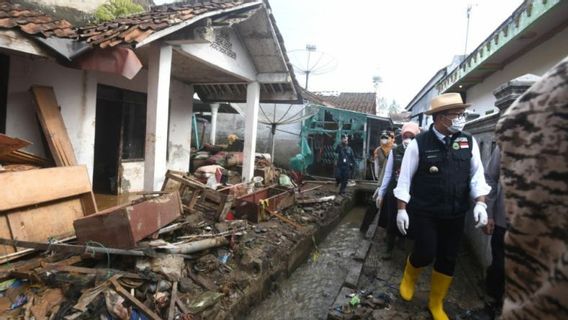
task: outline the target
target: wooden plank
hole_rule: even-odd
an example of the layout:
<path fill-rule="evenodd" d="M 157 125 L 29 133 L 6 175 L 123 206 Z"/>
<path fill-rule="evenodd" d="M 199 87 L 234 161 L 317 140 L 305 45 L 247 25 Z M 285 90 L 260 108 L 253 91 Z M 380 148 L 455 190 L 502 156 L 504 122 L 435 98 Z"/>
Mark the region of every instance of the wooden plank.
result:
<path fill-rule="evenodd" d="M 41 86 L 32 86 L 31 90 L 35 99 L 37 113 L 45 135 L 53 157 L 57 166 L 71 166 L 77 164 L 74 151 L 65 126 L 53 88 Z"/>
<path fill-rule="evenodd" d="M 6 135 L 2 134 L 0 134 L 0 155 L 11 153 L 11 152 L 22 148 L 27 146 L 31 144 L 31 142 L 22 139 L 10 137 Z"/>
<path fill-rule="evenodd" d="M 273 216 L 286 223 L 292 226 L 297 229 L 301 229 L 302 227 L 303 226 L 299 224 L 294 221 L 275 211 L 272 211 L 268 209 L 264 209 Z"/>
<path fill-rule="evenodd" d="M 175 303 L 177 299 L 177 292 L 178 282 L 176 281 L 174 281 L 172 286 L 172 290 L 170 298 L 170 304 L 168 312 L 168 320 L 174 320 L 175 314 Z"/>
<path fill-rule="evenodd" d="M 80 196 L 80 200 L 83 208 L 83 212 L 84 216 L 95 214 L 98 210 L 94 196 L 93 192 L 90 192 L 83 194 Z"/>
<path fill-rule="evenodd" d="M 12 238 L 12 236 L 8 220 L 6 216 L 0 216 L 0 237 L 3 238 Z M 0 253 L 4 255 L 10 254 L 16 252 L 15 248 L 12 246 L 1 245 L 0 248 Z"/>
<path fill-rule="evenodd" d="M 156 314 L 141 302 L 129 293 L 118 283 L 117 278 L 118 277 L 111 277 L 110 281 L 119 295 L 120 295 L 127 300 L 133 304 L 144 314 L 150 318 L 154 320 L 161 320 L 160 316 Z"/>
<path fill-rule="evenodd" d="M 36 250 L 51 251 L 62 253 L 67 253 L 80 254 L 91 253 L 95 254 L 99 253 L 104 254 L 112 254 L 142 257 L 146 256 L 145 252 L 133 250 L 127 250 L 112 248 L 103 248 L 96 246 L 90 246 L 55 243 L 49 243 L 25 241 L 0 238 L 0 244 L 12 245 L 12 246 L 24 248 L 31 248 Z"/>
<path fill-rule="evenodd" d="M 182 312 L 185 315 L 189 314 L 189 310 L 185 305 L 180 299 L 179 296 L 175 301 L 175 302 L 178 307 Z"/>
<path fill-rule="evenodd" d="M 8 172 L 0 174 L 0 186 L 9 186 L 9 188 L 0 187 L 0 211 L 22 207 L 91 192 L 91 186 L 89 177 L 86 166 L 75 166 L 73 167 L 40 169 L 17 172 Z"/>
<path fill-rule="evenodd" d="M 0 256 L 0 264 L 15 260 L 20 258 L 35 251 L 34 249 L 26 249 L 19 251 L 15 252 L 6 255 Z M 73 237 L 63 238 L 64 239 L 54 241 L 53 243 L 60 243 L 75 240 L 75 236 L 71 236 Z M 0 238 L 0 242 L 13 247 L 13 242 L 1 242 L 3 238 Z M 12 241 L 14 240 L 10 240 L 8 241 Z"/>
<path fill-rule="evenodd" d="M 68 199 L 68 200 L 31 207 L 24 211 L 14 211 L 7 214 L 8 221 L 12 232 L 12 238 L 30 241 L 47 241 L 53 238 L 60 239 L 74 234 L 73 221 L 83 217 L 83 209 L 80 199 Z"/>
<path fill-rule="evenodd" d="M 0 161 L 9 163 L 18 164 L 27 164 L 45 167 L 53 166 L 54 164 L 52 161 L 42 157 L 20 150 L 15 150 L 8 154 L 0 155 Z"/>
<path fill-rule="evenodd" d="M 79 267 L 66 265 L 62 265 L 55 263 L 50 265 L 43 268 L 45 271 L 49 271 L 53 270 L 54 271 L 74 273 L 85 274 L 93 274 L 97 275 L 104 276 L 111 274 L 114 275 L 116 274 L 122 276 L 120 277 L 135 279 L 144 279 L 143 277 L 135 273 L 127 272 L 119 270 L 110 269 L 104 268 L 95 268 Z"/>

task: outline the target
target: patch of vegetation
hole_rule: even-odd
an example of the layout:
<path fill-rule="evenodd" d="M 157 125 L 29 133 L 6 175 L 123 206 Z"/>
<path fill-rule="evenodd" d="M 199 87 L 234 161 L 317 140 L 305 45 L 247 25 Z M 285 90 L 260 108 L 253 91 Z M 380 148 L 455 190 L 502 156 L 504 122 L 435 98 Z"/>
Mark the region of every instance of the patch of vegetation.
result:
<path fill-rule="evenodd" d="M 113 20 L 120 17 L 131 15 L 137 13 L 143 12 L 144 8 L 140 5 L 131 1 L 133 0 L 110 0 L 110 1 L 98 7 L 95 13 L 95 17 L 97 22 L 101 22 Z"/>

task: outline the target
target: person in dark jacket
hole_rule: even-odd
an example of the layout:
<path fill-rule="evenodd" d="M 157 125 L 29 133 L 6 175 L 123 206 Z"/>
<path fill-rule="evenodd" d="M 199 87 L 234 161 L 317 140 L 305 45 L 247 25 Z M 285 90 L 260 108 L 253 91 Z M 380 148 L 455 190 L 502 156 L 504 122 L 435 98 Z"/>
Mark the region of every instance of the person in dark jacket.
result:
<path fill-rule="evenodd" d="M 404 153 L 398 182 L 393 194 L 398 199 L 397 226 L 402 234 L 406 234 L 409 226 L 415 241 L 413 250 L 408 258 L 400 286 L 401 297 L 409 302 L 413 296 L 417 279 L 423 267 L 434 262 L 428 306 L 430 312 L 435 320 L 445 320 L 449 319 L 442 305 L 452 281 L 461 238 L 464 232 L 465 216 L 471 205 L 470 197 L 477 201 L 473 210 L 476 227 L 483 227 L 487 222 L 485 197 L 491 189 L 486 183 L 478 145 L 474 138 L 469 134 L 462 131 L 465 124 L 465 110 L 470 104 L 464 104 L 459 93 L 445 93 L 434 98 L 426 115 L 433 115 L 434 123 L 428 130 L 418 135 L 409 145 Z"/>
<path fill-rule="evenodd" d="M 488 209 L 488 223 L 483 229 L 484 233 L 491 236 L 491 252 L 492 260 L 491 264 L 487 270 L 486 279 L 486 286 L 487 292 L 494 302 L 490 309 L 492 313 L 500 313 L 502 306 L 504 293 L 505 279 L 505 254 L 504 241 L 508 223 L 505 214 L 505 206 L 504 195 L 500 181 L 500 167 L 501 159 L 500 148 L 497 146 L 493 152 L 485 170 L 485 177 L 487 182 L 491 187 L 491 191 L 486 198 Z"/>
<path fill-rule="evenodd" d="M 376 207 L 380 209 L 380 215 L 378 225 L 386 229 L 386 249 L 382 258 L 386 260 L 391 260 L 395 243 L 396 237 L 403 237 L 397 228 L 396 222 L 397 208 L 397 202 L 393 192 L 396 186 L 404 153 L 407 147 L 410 143 L 420 132 L 419 125 L 413 122 L 409 122 L 404 124 L 401 131 L 402 143 L 390 151 L 386 163 L 382 182 L 375 192 Z"/>
<path fill-rule="evenodd" d="M 344 196 L 345 192 L 346 186 L 352 170 L 356 164 L 354 154 L 352 148 L 348 144 L 348 139 L 347 135 L 343 135 L 340 144 L 336 148 L 334 152 L 338 154 L 336 166 L 336 185 L 340 186 L 339 194 Z"/>

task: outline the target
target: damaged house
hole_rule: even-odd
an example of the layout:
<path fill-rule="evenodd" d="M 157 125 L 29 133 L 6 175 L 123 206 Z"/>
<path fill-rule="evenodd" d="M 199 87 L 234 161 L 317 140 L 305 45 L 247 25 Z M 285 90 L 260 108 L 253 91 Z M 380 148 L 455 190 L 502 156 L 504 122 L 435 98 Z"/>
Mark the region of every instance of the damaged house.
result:
<path fill-rule="evenodd" d="M 193 98 L 196 93 L 203 102 L 241 102 L 250 116 L 245 123 L 243 177 L 250 182 L 253 173 L 258 109 L 260 102 L 291 103 L 301 100 L 287 56 L 268 3 L 264 1 L 217 1 L 204 4 L 197 2 L 157 6 L 150 11 L 91 26 L 75 27 L 65 20 L 57 20 L 34 10 L 6 2 L 0 3 L 0 71 L 0 131 L 10 136 L 22 138 L 31 142 L 25 151 L 41 157 L 52 158 L 36 116 L 36 104 L 44 102 L 33 98 L 31 87 L 43 88 L 56 102 L 77 164 L 86 164 L 95 191 L 114 193 L 160 190 L 166 169 L 188 171 L 191 148 Z"/>

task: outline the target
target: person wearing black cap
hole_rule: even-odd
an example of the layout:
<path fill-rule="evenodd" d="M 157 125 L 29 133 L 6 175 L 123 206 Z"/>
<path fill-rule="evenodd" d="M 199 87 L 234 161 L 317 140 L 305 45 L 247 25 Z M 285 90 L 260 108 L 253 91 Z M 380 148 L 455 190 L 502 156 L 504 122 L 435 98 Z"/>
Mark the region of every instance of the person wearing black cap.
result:
<path fill-rule="evenodd" d="M 354 154 L 352 148 L 348 144 L 348 139 L 347 135 L 342 135 L 341 143 L 336 147 L 335 153 L 338 154 L 336 170 L 336 186 L 340 185 L 339 195 L 344 195 L 347 183 L 350 176 L 351 170 L 356 164 Z"/>

